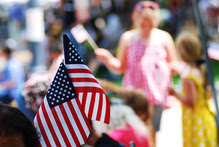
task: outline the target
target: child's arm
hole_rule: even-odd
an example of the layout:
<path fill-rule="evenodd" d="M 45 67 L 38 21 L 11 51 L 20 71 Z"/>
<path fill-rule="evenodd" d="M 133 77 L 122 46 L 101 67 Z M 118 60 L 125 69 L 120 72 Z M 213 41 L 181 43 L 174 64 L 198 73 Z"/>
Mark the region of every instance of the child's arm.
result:
<path fill-rule="evenodd" d="M 197 92 L 197 88 L 193 80 L 189 79 L 185 79 L 181 80 L 183 81 L 183 86 L 185 94 L 184 96 L 181 95 L 177 93 L 172 89 L 170 88 L 168 89 L 169 93 L 169 94 L 174 96 L 185 105 L 189 107 L 193 107 L 195 105 L 196 101 Z"/>
<path fill-rule="evenodd" d="M 125 53 L 126 55 L 126 50 L 128 47 L 130 35 L 129 34 L 131 33 L 125 32 L 121 37 L 120 41 L 119 42 L 118 52 L 116 57 L 115 57 L 107 50 L 102 48 L 96 49 L 95 50 L 95 54 L 98 58 L 101 61 L 107 66 L 109 70 L 117 74 L 121 74 L 125 69 L 126 64 Z"/>

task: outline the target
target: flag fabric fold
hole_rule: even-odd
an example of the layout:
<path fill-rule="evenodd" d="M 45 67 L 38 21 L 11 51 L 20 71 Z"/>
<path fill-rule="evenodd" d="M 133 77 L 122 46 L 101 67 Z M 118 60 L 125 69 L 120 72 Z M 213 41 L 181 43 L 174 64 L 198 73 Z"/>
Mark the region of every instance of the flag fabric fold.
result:
<path fill-rule="evenodd" d="M 68 71 L 69 76 L 74 86 L 80 102 L 85 113 L 88 119 L 93 120 L 95 120 L 109 124 L 110 118 L 110 105 L 109 100 L 105 93 L 102 89 L 98 82 L 90 70 L 84 62 L 82 58 L 71 42 L 67 35 L 64 34 L 63 37 L 64 52 L 65 62 L 66 67 Z"/>
<path fill-rule="evenodd" d="M 40 139 L 40 145 L 44 147 L 44 146 L 53 147 L 62 147 L 66 146 L 69 147 L 80 146 L 86 142 L 91 130 L 91 126 L 87 117 L 82 107 L 77 94 L 66 69 L 65 65 L 62 62 L 55 76 L 51 85 L 50 86 L 38 112 L 34 119 L 33 124 L 39 133 L 41 134 Z"/>

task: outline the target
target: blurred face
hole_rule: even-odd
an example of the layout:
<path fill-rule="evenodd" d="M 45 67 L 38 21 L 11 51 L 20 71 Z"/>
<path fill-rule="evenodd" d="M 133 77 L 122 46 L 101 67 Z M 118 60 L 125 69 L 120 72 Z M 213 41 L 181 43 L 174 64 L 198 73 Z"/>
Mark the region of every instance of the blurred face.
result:
<path fill-rule="evenodd" d="M 140 16 L 138 19 L 136 24 L 143 36 L 146 35 L 148 35 L 150 33 L 154 26 L 153 23 L 150 18 L 149 18 L 145 16 Z"/>
<path fill-rule="evenodd" d="M 6 59 L 8 59 L 8 55 L 2 50 L 0 50 L 0 56 Z"/>

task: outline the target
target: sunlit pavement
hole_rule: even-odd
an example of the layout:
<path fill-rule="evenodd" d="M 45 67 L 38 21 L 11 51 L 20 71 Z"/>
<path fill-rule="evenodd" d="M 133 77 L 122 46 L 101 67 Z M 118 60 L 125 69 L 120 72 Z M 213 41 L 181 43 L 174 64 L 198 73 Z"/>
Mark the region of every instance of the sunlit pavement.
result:
<path fill-rule="evenodd" d="M 179 101 L 175 101 L 173 106 L 167 109 L 165 109 L 162 115 L 161 122 L 161 129 L 157 134 L 157 139 L 156 137 L 157 143 L 157 147 L 182 147 L 182 128 L 181 123 L 182 125 L 181 118 L 181 103 L 180 105 Z"/>

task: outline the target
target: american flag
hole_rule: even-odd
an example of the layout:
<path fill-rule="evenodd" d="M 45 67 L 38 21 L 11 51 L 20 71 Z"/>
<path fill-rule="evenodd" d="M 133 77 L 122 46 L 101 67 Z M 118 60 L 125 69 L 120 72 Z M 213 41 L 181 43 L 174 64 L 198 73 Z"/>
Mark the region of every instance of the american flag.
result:
<path fill-rule="evenodd" d="M 82 108 L 77 95 L 67 71 L 65 66 L 62 62 L 55 76 L 51 85 L 50 86 L 38 112 L 34 119 L 33 124 L 37 130 L 41 134 L 40 141 L 40 145 L 44 147 L 46 146 L 51 147 L 63 147 L 65 146 L 70 147 L 79 146 L 85 143 L 89 135 L 91 130 L 91 126 Z"/>
<path fill-rule="evenodd" d="M 79 54 L 72 43 L 71 42 L 67 35 L 63 35 L 64 52 L 65 60 L 66 67 L 68 70 L 69 75 L 79 97 L 80 102 L 85 113 L 89 120 L 95 120 L 109 124 L 110 110 L 110 105 L 109 100 L 105 93 L 102 89 L 98 82 L 91 72 L 90 70 L 83 61 Z"/>
<path fill-rule="evenodd" d="M 80 44 L 81 44 L 87 40 L 89 36 L 88 32 L 86 30 L 82 24 L 79 24 L 75 26 L 71 29 L 71 33 L 74 37 L 76 41 Z"/>

